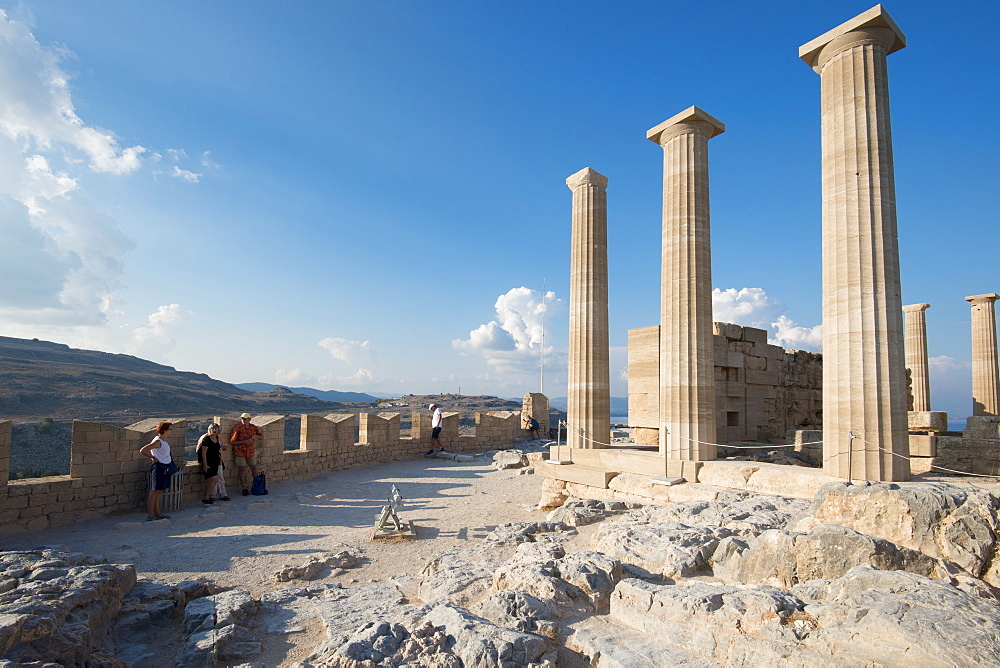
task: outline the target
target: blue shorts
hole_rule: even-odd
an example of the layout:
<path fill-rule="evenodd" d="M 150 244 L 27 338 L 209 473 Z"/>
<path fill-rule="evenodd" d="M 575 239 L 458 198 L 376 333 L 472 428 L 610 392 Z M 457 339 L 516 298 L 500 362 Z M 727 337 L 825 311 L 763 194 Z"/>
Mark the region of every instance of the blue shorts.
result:
<path fill-rule="evenodd" d="M 150 465 L 150 488 L 155 491 L 162 491 L 168 489 L 170 482 L 171 474 L 169 471 L 169 464 L 165 464 L 156 462 Z"/>
<path fill-rule="evenodd" d="M 442 428 L 440 427 L 436 427 L 432 429 L 431 439 L 437 439 L 439 436 L 441 432 Z"/>

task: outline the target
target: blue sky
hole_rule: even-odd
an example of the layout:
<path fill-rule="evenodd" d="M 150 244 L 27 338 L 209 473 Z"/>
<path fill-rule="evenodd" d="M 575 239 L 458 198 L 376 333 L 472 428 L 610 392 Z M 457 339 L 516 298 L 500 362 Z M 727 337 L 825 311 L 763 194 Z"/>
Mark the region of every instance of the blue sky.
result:
<path fill-rule="evenodd" d="M 354 391 L 518 395 L 539 389 L 542 317 L 545 310 L 545 393 L 565 395 L 570 203 L 565 178 L 587 165 L 608 176 L 612 393 L 624 397 L 627 329 L 658 323 L 661 149 L 644 138 L 646 130 L 694 103 L 726 123 L 727 131 L 710 143 L 713 266 L 717 319 L 761 326 L 784 346 L 817 350 L 820 319 L 820 150 L 819 77 L 797 57 L 797 47 L 872 6 L 857 2 L 529 2 L 89 2 L 51 0 L 0 5 L 0 230 L 0 333 L 140 356 L 232 382 L 261 381 Z M 885 5 L 908 38 L 908 46 L 888 58 L 904 303 L 926 302 L 934 408 L 961 417 L 971 407 L 969 307 L 964 296 L 1000 290 L 997 268 L 998 151 L 995 30 L 1000 23 L 1000 3 L 904 1 Z"/>

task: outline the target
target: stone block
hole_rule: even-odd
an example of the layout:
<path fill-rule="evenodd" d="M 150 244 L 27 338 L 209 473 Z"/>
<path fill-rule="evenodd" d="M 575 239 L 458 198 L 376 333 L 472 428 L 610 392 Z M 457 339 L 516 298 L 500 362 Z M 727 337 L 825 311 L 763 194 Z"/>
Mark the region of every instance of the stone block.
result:
<path fill-rule="evenodd" d="M 967 424 L 963 434 L 964 438 L 969 439 L 1000 439 L 1000 417 L 992 416 L 971 416 L 967 418 Z"/>
<path fill-rule="evenodd" d="M 908 411 L 907 415 L 908 419 L 908 430 L 912 432 L 943 432 L 948 430 L 948 424 L 947 413 L 942 411 Z"/>
<path fill-rule="evenodd" d="M 911 457 L 936 457 L 936 436 L 925 434 L 917 434 L 909 433 L 909 453 Z"/>

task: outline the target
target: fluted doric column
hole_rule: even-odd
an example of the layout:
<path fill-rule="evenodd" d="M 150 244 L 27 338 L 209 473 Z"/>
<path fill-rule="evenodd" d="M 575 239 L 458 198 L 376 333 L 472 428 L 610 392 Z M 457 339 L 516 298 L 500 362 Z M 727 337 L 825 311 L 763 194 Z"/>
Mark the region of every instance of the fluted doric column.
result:
<path fill-rule="evenodd" d="M 608 325 L 607 210 L 606 190 L 608 178 L 588 167 L 570 176 L 566 182 L 573 194 L 572 210 L 568 401 L 567 412 L 567 446 L 578 448 L 603 448 L 610 442 L 609 332 Z"/>
<path fill-rule="evenodd" d="M 973 416 L 1000 416 L 1000 371 L 998 371 L 998 357 L 995 303 L 1000 297 L 996 292 L 980 295 L 965 297 L 971 303 L 972 357 Z"/>
<path fill-rule="evenodd" d="M 928 357 L 925 310 L 931 306 L 925 303 L 902 306 L 905 315 L 905 352 L 906 366 L 910 371 L 913 402 L 912 411 L 931 411 L 930 390 L 928 367 Z"/>
<path fill-rule="evenodd" d="M 905 37 L 880 4 L 801 47 L 798 55 L 821 76 L 822 147 L 823 367 L 824 472 L 842 478 L 893 481 L 909 480 L 906 383 L 894 180 L 886 55 L 905 47 Z"/>
<path fill-rule="evenodd" d="M 708 140 L 725 131 L 724 123 L 693 106 L 647 131 L 647 138 L 661 145 L 664 151 L 662 237 L 661 309 L 659 365 L 659 408 L 660 452 L 670 459 L 705 461 L 716 458 L 716 430 L 709 197 Z"/>

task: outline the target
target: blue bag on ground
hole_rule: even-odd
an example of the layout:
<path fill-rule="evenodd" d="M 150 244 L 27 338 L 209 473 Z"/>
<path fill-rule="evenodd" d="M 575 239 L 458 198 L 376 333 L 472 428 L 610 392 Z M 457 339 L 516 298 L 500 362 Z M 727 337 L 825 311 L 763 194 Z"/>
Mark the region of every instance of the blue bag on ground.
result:
<path fill-rule="evenodd" d="M 251 488 L 251 495 L 265 495 L 269 493 L 266 488 L 266 481 L 265 474 L 262 472 L 254 477 Z"/>

